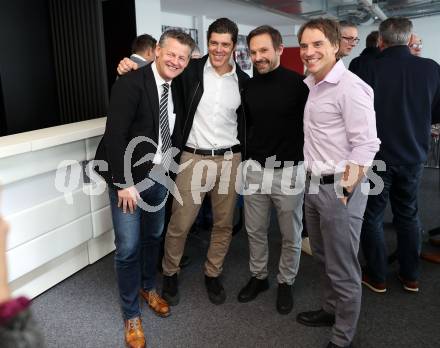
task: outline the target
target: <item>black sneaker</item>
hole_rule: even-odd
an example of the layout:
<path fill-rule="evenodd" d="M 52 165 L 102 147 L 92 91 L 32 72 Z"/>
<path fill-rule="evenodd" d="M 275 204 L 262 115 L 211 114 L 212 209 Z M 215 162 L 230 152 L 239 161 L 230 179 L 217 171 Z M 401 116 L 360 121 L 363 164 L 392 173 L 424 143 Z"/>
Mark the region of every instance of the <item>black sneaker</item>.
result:
<path fill-rule="evenodd" d="M 162 292 L 162 297 L 167 301 L 169 305 L 174 306 L 178 304 L 179 302 L 178 282 L 177 273 L 175 275 L 169 276 L 164 275 L 163 277 Z"/>
<path fill-rule="evenodd" d="M 242 303 L 248 302 L 253 300 L 257 297 L 259 293 L 268 289 L 269 287 L 269 283 L 267 279 L 259 279 L 255 277 L 251 277 L 251 278 L 248 282 L 245 287 L 242 288 L 238 295 L 238 301 Z"/>
<path fill-rule="evenodd" d="M 210 277 L 205 275 L 205 283 L 208 294 L 209 300 L 214 304 L 218 305 L 224 303 L 226 298 L 225 290 L 224 289 L 219 278 L 220 277 Z"/>
<path fill-rule="evenodd" d="M 286 314 L 290 313 L 293 308 L 293 289 L 292 285 L 290 285 L 285 283 L 281 283 L 278 285 L 277 298 L 277 305 L 276 303 L 277 311 L 281 314 Z"/>

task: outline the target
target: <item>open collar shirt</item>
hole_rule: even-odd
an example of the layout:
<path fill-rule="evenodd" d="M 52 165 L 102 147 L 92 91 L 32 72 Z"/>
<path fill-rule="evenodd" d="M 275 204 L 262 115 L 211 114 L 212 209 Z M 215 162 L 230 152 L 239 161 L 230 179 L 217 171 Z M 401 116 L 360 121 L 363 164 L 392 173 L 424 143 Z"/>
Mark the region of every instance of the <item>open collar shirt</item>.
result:
<path fill-rule="evenodd" d="M 204 67 L 203 81 L 204 87 L 204 92 L 196 110 L 191 130 L 186 145 L 193 148 L 208 149 L 219 149 L 231 147 L 240 143 L 238 139 L 237 119 L 237 115 L 236 111 L 239 107 L 241 103 L 238 80 L 235 63 L 231 61 L 232 71 L 222 75 L 217 74 L 208 57 L 208 59 Z"/>
<path fill-rule="evenodd" d="M 374 96 L 372 88 L 355 75 L 346 69 L 343 63 L 340 59 L 322 81 L 315 83 L 314 75 L 309 75 L 304 81 L 310 90 L 304 113 L 304 156 L 307 169 L 317 175 L 341 173 L 344 169 L 348 161 L 363 166 L 370 166 L 381 143 L 377 136 L 374 106 Z"/>

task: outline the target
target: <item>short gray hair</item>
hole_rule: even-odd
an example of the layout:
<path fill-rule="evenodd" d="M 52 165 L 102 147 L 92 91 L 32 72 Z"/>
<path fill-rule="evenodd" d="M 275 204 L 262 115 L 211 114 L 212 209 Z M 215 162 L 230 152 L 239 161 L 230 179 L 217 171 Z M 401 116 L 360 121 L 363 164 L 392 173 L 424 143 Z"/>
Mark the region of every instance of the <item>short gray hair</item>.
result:
<path fill-rule="evenodd" d="M 181 44 L 183 45 L 187 45 L 190 49 L 190 56 L 196 45 L 194 41 L 191 37 L 191 36 L 178 29 L 170 29 L 168 30 L 163 32 L 159 40 L 159 46 L 163 47 L 165 42 L 167 38 L 172 38 L 176 40 Z"/>
<path fill-rule="evenodd" d="M 347 28 L 356 28 L 357 30 L 357 25 L 354 23 L 350 21 L 346 20 L 341 20 L 340 22 L 339 20 L 339 25 L 341 29 L 349 27 Z"/>
<path fill-rule="evenodd" d="M 409 41 L 411 34 L 413 26 L 412 22 L 408 18 L 402 17 L 391 17 L 383 21 L 379 26 L 379 36 L 381 37 L 383 44 L 389 47 L 401 45 L 407 45 Z"/>

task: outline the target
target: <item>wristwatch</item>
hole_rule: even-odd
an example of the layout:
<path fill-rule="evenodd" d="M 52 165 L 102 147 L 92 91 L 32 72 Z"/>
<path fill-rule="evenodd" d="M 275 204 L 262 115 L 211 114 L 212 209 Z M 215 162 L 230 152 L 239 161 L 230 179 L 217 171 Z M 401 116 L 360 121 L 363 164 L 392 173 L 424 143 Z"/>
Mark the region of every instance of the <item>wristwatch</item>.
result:
<path fill-rule="evenodd" d="M 351 192 L 348 191 L 346 187 L 343 187 L 343 193 L 344 197 L 346 197 L 350 196 Z"/>

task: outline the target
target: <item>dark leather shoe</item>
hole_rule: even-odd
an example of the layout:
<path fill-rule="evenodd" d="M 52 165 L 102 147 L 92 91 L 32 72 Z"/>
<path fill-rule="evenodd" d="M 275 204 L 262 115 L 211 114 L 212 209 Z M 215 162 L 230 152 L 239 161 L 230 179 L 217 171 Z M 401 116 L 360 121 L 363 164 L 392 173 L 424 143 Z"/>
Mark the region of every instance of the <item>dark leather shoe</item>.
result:
<path fill-rule="evenodd" d="M 179 301 L 178 283 L 177 272 L 175 275 L 169 276 L 164 275 L 163 277 L 162 294 L 163 299 L 168 302 L 169 305 L 173 306 L 177 305 Z"/>
<path fill-rule="evenodd" d="M 296 320 L 300 323 L 307 326 L 317 327 L 326 326 L 333 326 L 335 322 L 335 318 L 334 314 L 327 313 L 323 309 L 319 309 L 321 310 L 304 312 L 298 314 Z"/>
<path fill-rule="evenodd" d="M 346 346 L 339 346 L 330 341 L 327 346 L 327 348 L 352 348 L 352 345 Z"/>
<path fill-rule="evenodd" d="M 210 277 L 205 275 L 205 283 L 208 294 L 209 299 L 212 303 L 217 305 L 221 304 L 225 302 L 226 296 L 225 291 L 218 277 Z"/>
<path fill-rule="evenodd" d="M 293 292 L 292 285 L 289 285 L 285 283 L 281 283 L 278 285 L 277 300 L 277 311 L 281 314 L 286 314 L 290 313 L 293 308 Z"/>
<path fill-rule="evenodd" d="M 269 283 L 267 279 L 259 279 L 255 277 L 251 277 L 251 278 L 248 282 L 245 287 L 242 288 L 238 295 L 238 301 L 242 303 L 248 302 L 253 300 L 257 297 L 259 293 L 268 289 L 269 287 Z"/>
<path fill-rule="evenodd" d="M 126 346 L 130 348 L 144 348 L 146 343 L 145 342 L 145 338 L 142 326 L 141 318 L 136 317 L 131 319 L 125 320 L 125 328 L 124 333 Z"/>

